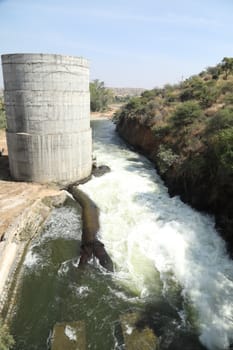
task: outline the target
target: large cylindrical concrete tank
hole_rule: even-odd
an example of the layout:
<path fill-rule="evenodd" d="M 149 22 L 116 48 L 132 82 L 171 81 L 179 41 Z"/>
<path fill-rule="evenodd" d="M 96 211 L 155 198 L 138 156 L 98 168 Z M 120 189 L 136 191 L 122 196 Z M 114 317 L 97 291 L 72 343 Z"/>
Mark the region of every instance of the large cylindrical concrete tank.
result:
<path fill-rule="evenodd" d="M 14 179 L 25 181 L 48 182 L 69 182 L 82 179 L 90 175 L 92 164 L 92 141 L 90 123 L 89 65 L 87 60 L 83 58 L 48 54 L 8 54 L 2 56 L 2 61 L 4 84 L 4 96 L 7 120 L 7 138 L 10 170 Z"/>

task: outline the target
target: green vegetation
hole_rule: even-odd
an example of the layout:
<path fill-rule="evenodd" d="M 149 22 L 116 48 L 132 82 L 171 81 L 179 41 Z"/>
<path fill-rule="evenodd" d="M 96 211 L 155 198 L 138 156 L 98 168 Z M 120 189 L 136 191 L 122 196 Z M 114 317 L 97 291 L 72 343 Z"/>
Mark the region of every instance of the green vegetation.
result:
<path fill-rule="evenodd" d="M 150 156 L 154 161 L 159 172 L 170 187 L 170 193 L 179 193 L 185 201 L 187 201 L 197 208 L 206 210 L 215 214 L 218 222 L 233 245 L 233 117 L 233 58 L 225 58 L 215 67 L 209 67 L 198 75 L 193 76 L 177 85 L 170 85 L 143 92 L 140 97 L 132 99 L 115 114 L 115 120 L 119 131 L 124 137 L 124 130 L 120 130 L 127 126 L 126 122 L 129 118 L 135 120 L 135 125 L 142 124 L 150 129 L 154 136 L 154 149 L 150 151 Z"/>
<path fill-rule="evenodd" d="M 0 319 L 0 350 L 7 350 L 11 349 L 15 342 L 14 341 L 13 337 L 10 335 L 9 330 L 6 324 L 3 323 L 2 319 Z"/>
<path fill-rule="evenodd" d="M 6 127 L 5 109 L 4 106 L 3 98 L 1 96 L 0 98 L 0 129 L 2 129 Z"/>
<path fill-rule="evenodd" d="M 202 113 L 202 111 L 199 104 L 196 102 L 191 101 L 187 101 L 182 104 L 177 106 L 171 117 L 171 121 L 175 128 L 176 127 L 182 126 L 186 125 L 191 124 L 195 121 L 200 120 Z"/>
<path fill-rule="evenodd" d="M 224 57 L 221 63 L 221 67 L 225 74 L 224 78 L 227 80 L 228 76 L 231 74 L 233 74 L 233 58 Z"/>
<path fill-rule="evenodd" d="M 104 111 L 108 108 L 110 103 L 112 103 L 113 99 L 113 94 L 111 90 L 106 88 L 103 81 L 99 81 L 97 79 L 90 83 L 90 97 L 91 101 L 90 103 L 91 107 L 91 111 L 96 112 L 100 112 Z"/>

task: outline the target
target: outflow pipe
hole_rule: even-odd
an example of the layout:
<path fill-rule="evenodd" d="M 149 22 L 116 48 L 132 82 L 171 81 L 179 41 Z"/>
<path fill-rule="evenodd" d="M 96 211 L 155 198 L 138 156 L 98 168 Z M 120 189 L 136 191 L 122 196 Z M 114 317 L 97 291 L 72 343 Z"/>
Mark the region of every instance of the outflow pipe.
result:
<path fill-rule="evenodd" d="M 90 260 L 93 254 L 98 260 L 100 264 L 109 271 L 113 272 L 113 263 L 111 259 L 105 249 L 103 243 L 96 238 L 97 233 L 100 227 L 99 222 L 99 209 L 93 201 L 82 191 L 76 187 L 72 185 L 68 186 L 68 190 L 73 196 L 75 200 L 79 203 L 82 208 L 82 220 L 83 224 L 82 231 L 82 240 L 80 256 L 79 267 L 85 265 Z"/>

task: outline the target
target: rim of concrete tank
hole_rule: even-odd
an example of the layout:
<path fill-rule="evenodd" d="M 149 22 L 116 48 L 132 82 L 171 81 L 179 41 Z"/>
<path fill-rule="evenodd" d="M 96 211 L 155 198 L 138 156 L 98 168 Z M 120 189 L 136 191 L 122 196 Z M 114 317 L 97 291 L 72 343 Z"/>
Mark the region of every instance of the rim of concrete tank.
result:
<path fill-rule="evenodd" d="M 57 54 L 53 54 L 33 53 L 16 53 L 12 54 L 5 54 L 1 55 L 2 63 L 3 64 L 28 64 L 38 63 L 55 64 L 53 63 L 62 64 L 77 65 L 89 68 L 89 60 L 83 57 L 65 55 Z"/>

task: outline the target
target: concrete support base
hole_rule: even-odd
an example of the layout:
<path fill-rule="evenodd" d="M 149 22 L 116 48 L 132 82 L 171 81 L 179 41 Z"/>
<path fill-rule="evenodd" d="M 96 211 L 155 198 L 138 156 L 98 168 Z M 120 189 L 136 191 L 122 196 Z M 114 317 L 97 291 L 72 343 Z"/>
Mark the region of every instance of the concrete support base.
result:
<path fill-rule="evenodd" d="M 9 149 L 9 157 L 10 171 L 13 178 L 19 181 L 24 181 L 45 183 L 50 182 L 57 182 L 62 183 L 76 181 L 80 180 L 89 176 L 91 172 L 92 160 L 91 161 L 92 149 L 92 133 L 90 128 L 89 130 L 74 133 L 44 134 L 14 133 L 7 132 L 7 141 Z"/>
<path fill-rule="evenodd" d="M 136 327 L 136 324 L 139 318 L 139 314 L 137 313 L 130 313 L 123 315 L 120 317 L 121 325 L 123 333 L 125 345 L 125 349 L 128 350 L 159 350 L 159 344 L 158 340 L 154 334 L 152 330 L 147 327 L 141 330 Z"/>
<path fill-rule="evenodd" d="M 83 321 L 74 321 L 76 322 L 64 323 L 59 323 L 54 326 L 52 338 L 52 343 L 51 350 L 86 350 L 86 342 L 85 329 L 85 325 Z"/>

